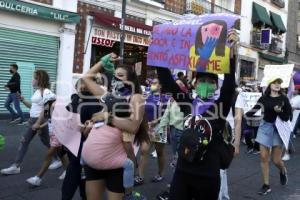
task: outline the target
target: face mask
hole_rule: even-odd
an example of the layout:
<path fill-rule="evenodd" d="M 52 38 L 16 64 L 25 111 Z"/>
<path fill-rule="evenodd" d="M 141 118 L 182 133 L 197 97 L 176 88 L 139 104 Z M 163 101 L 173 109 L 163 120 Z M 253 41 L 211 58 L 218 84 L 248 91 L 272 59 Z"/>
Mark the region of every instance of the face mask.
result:
<path fill-rule="evenodd" d="M 13 70 L 9 70 L 9 71 L 12 75 L 14 72 Z"/>
<path fill-rule="evenodd" d="M 215 84 L 207 83 L 203 82 L 205 83 L 201 83 L 197 85 L 196 90 L 197 95 L 202 99 L 209 99 L 213 97 L 216 89 L 216 85 Z"/>
<path fill-rule="evenodd" d="M 152 93 L 153 92 L 154 93 L 158 91 L 158 87 L 154 85 L 151 85 L 150 89 Z"/>
<path fill-rule="evenodd" d="M 130 94 L 132 89 L 131 86 L 126 84 L 121 80 L 116 77 L 113 77 L 111 84 L 112 88 L 112 93 L 119 96 L 124 96 L 125 94 L 125 96 Z"/>
<path fill-rule="evenodd" d="M 37 80 L 33 79 L 35 80 L 32 80 L 32 85 L 33 87 L 37 87 Z"/>

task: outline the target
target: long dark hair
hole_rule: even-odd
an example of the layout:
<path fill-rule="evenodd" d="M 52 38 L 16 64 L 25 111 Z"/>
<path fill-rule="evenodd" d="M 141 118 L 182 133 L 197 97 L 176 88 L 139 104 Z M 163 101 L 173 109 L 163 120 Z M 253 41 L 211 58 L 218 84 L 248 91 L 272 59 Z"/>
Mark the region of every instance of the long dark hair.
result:
<path fill-rule="evenodd" d="M 120 68 L 124 69 L 127 73 L 127 81 L 133 82 L 134 88 L 133 94 L 142 94 L 142 91 L 141 86 L 139 82 L 139 80 L 134 70 L 133 66 L 129 65 L 119 64 L 115 69 Z M 148 133 L 148 121 L 146 115 L 146 113 L 145 112 L 142 121 L 136 134 L 135 137 L 134 143 L 138 144 L 139 145 L 145 142 L 149 143 L 150 141 L 150 139 Z"/>
<path fill-rule="evenodd" d="M 221 20 L 213 20 L 215 21 L 210 21 L 203 24 L 200 27 L 197 31 L 196 35 L 195 46 L 195 54 L 198 55 L 198 51 L 197 50 L 198 48 L 202 48 L 204 44 L 203 45 L 202 36 L 201 30 L 203 26 L 213 23 L 217 24 L 222 26 L 223 28 L 221 32 L 219 40 L 215 49 L 215 52 L 217 56 L 224 56 L 225 54 L 225 49 L 227 33 L 227 24 L 225 21 Z"/>
<path fill-rule="evenodd" d="M 48 73 L 44 70 L 37 70 L 34 72 L 35 76 L 35 77 L 37 81 L 37 86 L 43 89 L 48 88 L 49 90 L 50 86 L 50 79 Z"/>
<path fill-rule="evenodd" d="M 263 95 L 266 96 L 270 96 L 271 94 L 271 84 L 269 84 L 265 91 Z M 283 95 L 282 87 L 281 89 L 278 93 L 281 95 Z"/>

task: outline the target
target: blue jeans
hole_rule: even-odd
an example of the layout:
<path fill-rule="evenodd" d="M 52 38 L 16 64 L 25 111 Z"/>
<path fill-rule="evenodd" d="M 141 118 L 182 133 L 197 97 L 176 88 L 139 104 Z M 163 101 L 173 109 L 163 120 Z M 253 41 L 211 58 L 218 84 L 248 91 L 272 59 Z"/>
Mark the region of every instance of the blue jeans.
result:
<path fill-rule="evenodd" d="M 20 102 L 18 98 L 17 97 L 17 93 L 11 93 L 9 94 L 8 94 L 5 104 L 5 108 L 11 113 L 12 117 L 12 119 L 16 118 L 18 115 L 23 123 L 24 119 L 23 113 L 20 107 Z M 13 102 L 15 110 L 16 110 L 18 114 L 16 114 L 16 113 L 12 107 L 11 108 L 11 103 Z"/>
<path fill-rule="evenodd" d="M 172 150 L 173 156 L 175 156 L 178 150 L 180 139 L 183 132 L 184 131 L 174 128 L 176 127 L 171 126 L 170 129 L 171 136 L 171 140 Z"/>
<path fill-rule="evenodd" d="M 230 200 L 230 198 L 228 193 L 228 189 L 227 174 L 227 170 L 220 170 L 221 183 L 219 195 L 219 200 Z"/>
<path fill-rule="evenodd" d="M 123 166 L 124 171 L 123 174 L 123 184 L 124 188 L 130 188 L 134 186 L 134 165 L 133 161 L 128 158 L 124 163 Z"/>

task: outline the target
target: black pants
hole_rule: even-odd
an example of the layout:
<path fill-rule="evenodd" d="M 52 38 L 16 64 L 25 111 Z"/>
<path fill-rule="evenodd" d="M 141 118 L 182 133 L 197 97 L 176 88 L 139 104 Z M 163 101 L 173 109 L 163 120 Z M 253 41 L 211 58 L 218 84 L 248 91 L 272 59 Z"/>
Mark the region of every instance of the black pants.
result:
<path fill-rule="evenodd" d="M 74 156 L 71 152 L 68 151 L 69 163 L 68 167 L 67 167 L 65 179 L 64 179 L 62 187 L 62 200 L 72 200 L 75 193 L 78 187 L 79 187 L 80 191 L 80 195 L 82 199 L 82 200 L 86 200 L 85 185 L 85 180 L 82 180 L 81 177 L 82 167 L 80 163 L 80 158 L 81 150 L 81 146 L 79 152 L 80 152 L 78 157 Z M 81 145 L 82 147 L 82 142 Z"/>
<path fill-rule="evenodd" d="M 220 187 L 220 177 L 212 178 L 204 177 L 186 173 L 181 171 L 176 170 L 171 185 L 170 192 L 170 196 L 169 200 L 218 200 L 219 193 Z"/>

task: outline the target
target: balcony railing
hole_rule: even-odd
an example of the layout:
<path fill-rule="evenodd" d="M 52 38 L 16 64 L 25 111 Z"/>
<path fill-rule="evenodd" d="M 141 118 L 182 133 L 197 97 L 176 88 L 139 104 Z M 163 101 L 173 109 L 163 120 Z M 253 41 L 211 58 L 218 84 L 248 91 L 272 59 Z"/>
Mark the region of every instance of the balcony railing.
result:
<path fill-rule="evenodd" d="M 285 6 L 285 1 L 283 0 L 271 0 L 272 2 L 272 3 L 281 8 L 284 8 Z"/>
<path fill-rule="evenodd" d="M 272 37 L 271 43 L 269 47 L 269 51 L 273 53 L 280 54 L 282 53 L 283 49 L 283 42 L 280 38 L 276 37 Z"/>
<path fill-rule="evenodd" d="M 187 1 L 186 8 L 186 12 L 188 13 L 192 13 L 198 15 L 206 13 L 234 13 L 234 12 L 221 6 L 217 5 L 205 0 L 201 1 L 193 0 L 189 0 L 191 1 Z"/>
<path fill-rule="evenodd" d="M 251 34 L 251 45 L 252 45 L 257 48 L 264 50 L 270 49 L 269 48 L 269 44 L 261 44 L 261 32 L 259 31 L 253 31 Z"/>

